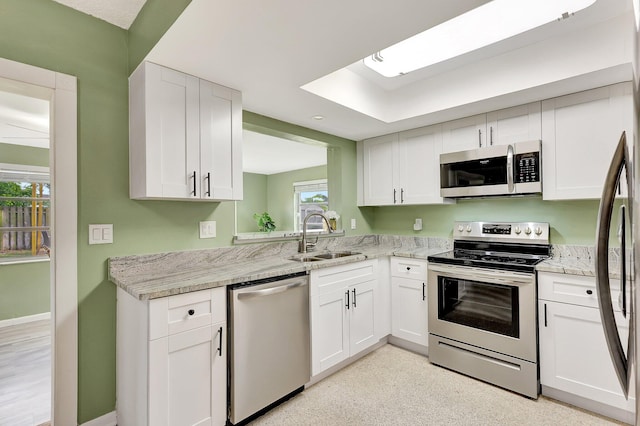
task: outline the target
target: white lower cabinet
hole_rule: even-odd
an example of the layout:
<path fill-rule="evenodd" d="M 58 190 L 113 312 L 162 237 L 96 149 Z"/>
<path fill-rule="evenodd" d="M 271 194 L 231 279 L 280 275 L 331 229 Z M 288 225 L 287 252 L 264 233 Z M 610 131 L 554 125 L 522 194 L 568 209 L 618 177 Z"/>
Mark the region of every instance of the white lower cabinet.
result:
<path fill-rule="evenodd" d="M 378 296 L 377 259 L 315 270 L 311 270 L 311 325 L 312 347 L 312 377 L 378 342 L 379 337 L 376 331 L 376 305 Z"/>
<path fill-rule="evenodd" d="M 226 381 L 226 289 L 223 287 L 145 301 L 139 301 L 118 288 L 117 371 L 117 416 L 119 425 L 188 426 L 208 426 L 225 425 L 227 416 Z"/>
<path fill-rule="evenodd" d="M 391 296 L 392 310 L 392 336 L 427 347 L 428 343 L 428 330 L 427 291 L 426 287 L 427 279 L 427 261 L 397 257 L 391 257 L 391 282 L 392 292 Z"/>
<path fill-rule="evenodd" d="M 594 277 L 590 277 L 541 272 L 538 277 L 539 295 L 539 328 L 540 380 L 542 387 L 542 393 L 608 416 L 624 420 L 634 411 L 635 394 L 627 401 L 623 395 L 608 351 L 598 308 Z M 617 308 L 617 303 L 619 291 L 613 290 L 612 295 L 616 320 L 624 349 L 627 345 L 628 322 Z M 612 279 L 612 289 L 619 289 L 619 284 Z M 555 390 L 563 392 L 559 394 Z"/>

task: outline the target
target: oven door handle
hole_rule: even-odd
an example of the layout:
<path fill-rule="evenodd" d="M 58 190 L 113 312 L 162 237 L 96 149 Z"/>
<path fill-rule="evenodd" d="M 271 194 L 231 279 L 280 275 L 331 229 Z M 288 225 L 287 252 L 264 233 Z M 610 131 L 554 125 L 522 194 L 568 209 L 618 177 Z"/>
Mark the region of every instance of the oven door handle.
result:
<path fill-rule="evenodd" d="M 490 270 L 471 267 L 463 267 L 440 265 L 429 265 L 428 269 L 442 276 L 446 276 L 454 278 L 465 279 L 473 281 L 478 281 L 515 286 L 528 285 L 534 283 L 534 275 L 530 274 L 511 272 L 500 270 Z"/>

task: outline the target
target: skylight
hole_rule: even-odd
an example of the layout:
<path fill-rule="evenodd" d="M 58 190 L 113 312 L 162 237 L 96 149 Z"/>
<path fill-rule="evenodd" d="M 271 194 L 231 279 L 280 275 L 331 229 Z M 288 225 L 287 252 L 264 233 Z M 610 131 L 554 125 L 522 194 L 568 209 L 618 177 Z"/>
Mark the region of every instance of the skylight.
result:
<path fill-rule="evenodd" d="M 366 66 L 386 77 L 394 77 L 444 61 L 489 45 L 535 28 L 556 20 L 566 19 L 575 13 L 593 4 L 597 0 L 493 0 L 479 7 L 369 56 L 362 60 Z"/>

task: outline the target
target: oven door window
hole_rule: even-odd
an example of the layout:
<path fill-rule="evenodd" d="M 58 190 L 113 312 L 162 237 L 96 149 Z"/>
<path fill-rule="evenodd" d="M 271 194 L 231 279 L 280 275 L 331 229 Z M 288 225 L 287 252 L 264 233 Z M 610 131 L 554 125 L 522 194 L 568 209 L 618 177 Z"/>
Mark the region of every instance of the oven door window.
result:
<path fill-rule="evenodd" d="M 519 306 L 518 287 L 495 284 L 440 276 L 438 280 L 438 318 L 445 321 L 512 337 L 519 338 Z"/>
<path fill-rule="evenodd" d="M 501 185 L 507 183 L 507 157 L 502 157 L 488 158 L 476 160 L 446 164 L 441 164 L 441 188 L 452 188 L 474 186 Z"/>

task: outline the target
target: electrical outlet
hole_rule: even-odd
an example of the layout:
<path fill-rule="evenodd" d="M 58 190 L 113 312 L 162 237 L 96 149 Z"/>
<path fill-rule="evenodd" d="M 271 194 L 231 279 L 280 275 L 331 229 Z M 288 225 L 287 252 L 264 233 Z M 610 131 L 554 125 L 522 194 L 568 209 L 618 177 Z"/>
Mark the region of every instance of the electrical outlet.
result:
<path fill-rule="evenodd" d="M 356 220 L 357 219 L 353 218 L 351 220 L 351 229 L 354 230 L 356 229 Z"/>
<path fill-rule="evenodd" d="M 201 221 L 203 222 L 199 222 L 199 234 L 201 239 L 208 238 L 215 238 L 216 236 L 216 221 Z"/>
<path fill-rule="evenodd" d="M 422 219 L 420 218 L 416 218 L 414 223 L 413 228 L 415 231 L 419 231 L 422 230 Z"/>

